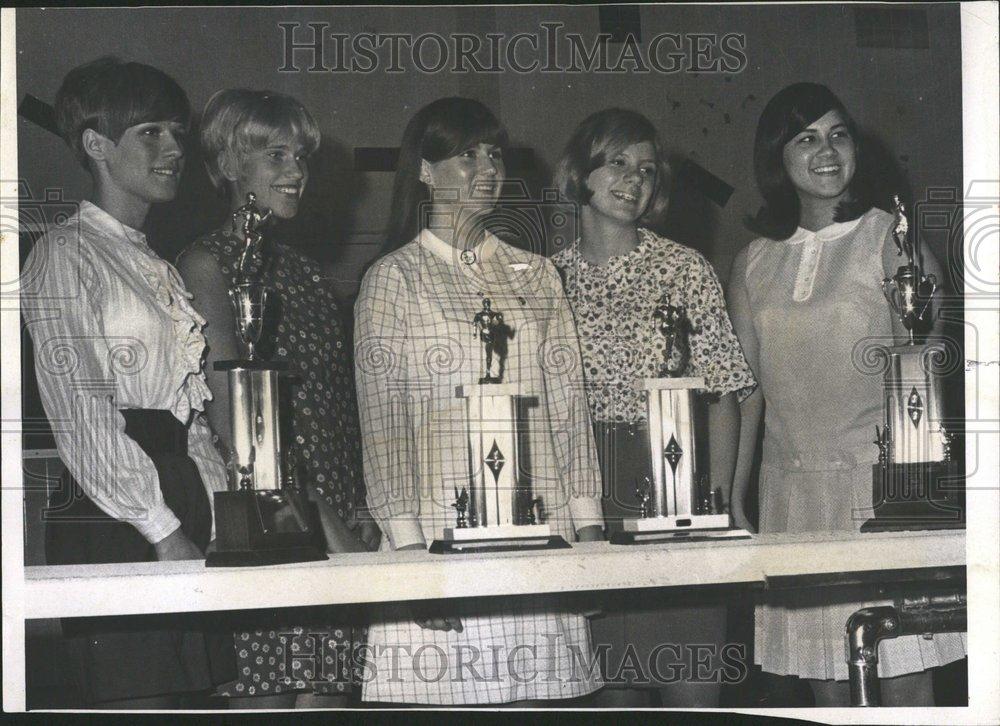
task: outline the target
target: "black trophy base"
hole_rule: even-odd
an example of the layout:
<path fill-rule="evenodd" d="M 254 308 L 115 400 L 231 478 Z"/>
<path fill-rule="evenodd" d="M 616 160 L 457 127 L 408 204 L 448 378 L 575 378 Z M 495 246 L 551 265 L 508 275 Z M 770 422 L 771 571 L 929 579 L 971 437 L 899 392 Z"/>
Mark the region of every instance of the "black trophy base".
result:
<path fill-rule="evenodd" d="M 449 540 L 439 539 L 432 542 L 428 551 L 433 554 L 471 554 L 489 552 L 513 552 L 539 550 L 567 549 L 571 547 L 564 538 L 558 535 L 552 535 L 544 538 L 477 539 Z"/>
<path fill-rule="evenodd" d="M 214 499 L 216 526 L 215 551 L 207 553 L 206 567 L 245 567 L 327 560 L 327 554 L 317 545 L 315 532 L 310 530 L 292 501 L 284 493 L 262 490 L 244 490 L 240 491 L 215 492 Z"/>
<path fill-rule="evenodd" d="M 610 544 L 619 545 L 639 545 L 673 543 L 686 543 L 730 540 L 749 539 L 753 536 L 745 529 L 725 529 L 717 530 L 661 531 L 617 531 L 612 533 L 608 540 Z"/>
<path fill-rule="evenodd" d="M 874 517 L 861 525 L 861 532 L 916 531 L 965 528 L 965 511 L 964 478 L 958 461 L 944 461 L 907 464 L 873 465 L 873 503 Z"/>

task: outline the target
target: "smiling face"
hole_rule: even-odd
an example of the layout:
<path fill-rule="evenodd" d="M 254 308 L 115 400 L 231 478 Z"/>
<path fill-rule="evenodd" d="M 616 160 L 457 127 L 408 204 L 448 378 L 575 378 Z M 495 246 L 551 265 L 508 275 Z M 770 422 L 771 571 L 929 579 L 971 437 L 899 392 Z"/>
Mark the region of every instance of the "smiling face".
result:
<path fill-rule="evenodd" d="M 301 197 L 304 192 L 309 176 L 307 160 L 308 154 L 301 140 L 292 138 L 275 138 L 266 147 L 250 151 L 235 162 L 236 169 L 223 168 L 223 172 L 230 183 L 230 199 L 234 205 L 239 206 L 245 203 L 248 193 L 255 193 L 260 209 L 269 210 L 279 219 L 291 219 L 297 214 Z"/>
<path fill-rule="evenodd" d="M 172 200 L 176 196 L 180 177 L 184 164 L 184 145 L 186 128 L 183 124 L 173 121 L 139 123 L 126 129 L 117 143 L 109 144 L 103 158 L 108 190 L 121 201 L 139 206 Z"/>
<path fill-rule="evenodd" d="M 592 212 L 628 225 L 635 225 L 646 211 L 654 192 L 657 171 L 656 150 L 652 142 L 645 141 L 629 145 L 620 151 L 609 154 L 604 164 L 591 172 L 586 179 L 586 184 L 592 195 L 587 205 Z"/>
<path fill-rule="evenodd" d="M 455 201 L 466 206 L 492 208 L 497 202 L 505 176 L 505 167 L 500 147 L 485 143 L 480 143 L 446 159 L 436 162 L 422 160 L 420 178 L 423 183 L 434 190 L 439 201 L 443 192 L 458 193 Z"/>
<path fill-rule="evenodd" d="M 831 110 L 794 137 L 785 146 L 783 152 L 784 167 L 803 207 L 836 204 L 848 197 L 850 183 L 856 170 L 856 144 L 842 116 L 837 110 Z"/>

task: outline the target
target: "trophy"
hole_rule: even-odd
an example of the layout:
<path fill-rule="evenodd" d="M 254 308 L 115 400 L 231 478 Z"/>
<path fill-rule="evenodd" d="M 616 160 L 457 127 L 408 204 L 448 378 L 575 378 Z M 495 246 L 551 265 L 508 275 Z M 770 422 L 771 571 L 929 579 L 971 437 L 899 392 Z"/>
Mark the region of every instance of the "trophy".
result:
<path fill-rule="evenodd" d="M 245 358 L 215 362 L 214 369 L 228 372 L 232 437 L 232 479 L 228 491 L 215 493 L 216 549 L 207 556 L 207 566 L 247 566 L 327 559 L 326 555 L 314 546 L 315 534 L 304 513 L 304 497 L 296 487 L 287 485 L 295 478 L 290 466 L 286 476 L 282 475 L 282 450 L 280 434 L 278 374 L 287 369 L 287 363 L 262 361 L 256 350 L 263 328 L 268 292 L 263 280 L 263 236 L 257 229 L 271 214 L 259 211 L 254 194 L 250 193 L 245 204 L 233 213 L 233 227 L 242 237 L 244 246 L 238 261 L 235 284 L 229 291 L 235 315 L 237 335 L 244 349 Z"/>
<path fill-rule="evenodd" d="M 906 264 L 900 266 L 895 275 L 882 280 L 882 289 L 891 309 L 907 332 L 906 344 L 886 347 L 887 365 L 884 376 L 883 425 L 875 428 L 875 443 L 879 451 L 879 460 L 873 467 L 873 502 L 875 517 L 862 525 L 861 531 L 964 527 L 964 504 L 961 500 L 959 463 L 951 459 L 950 436 L 942 425 L 940 378 L 935 372 L 935 362 L 946 358 L 941 343 L 918 344 L 915 335 L 930 306 L 937 284 L 935 276 L 922 274 L 915 235 L 911 235 L 904 205 L 895 194 L 893 200 L 895 223 L 892 232 L 898 256 L 905 256 Z"/>
<path fill-rule="evenodd" d="M 652 478 L 646 477 L 637 490 L 641 505 L 640 517 L 623 520 L 623 531 L 612 535 L 611 542 L 617 544 L 632 544 L 690 535 L 732 538 L 749 536 L 745 530 L 731 529 L 729 515 L 723 512 L 712 496 L 698 496 L 703 487 L 696 473 L 694 394 L 705 387 L 703 378 L 685 376 L 688 367 L 689 351 L 687 340 L 690 328 L 685 308 L 670 303 L 669 296 L 665 294 L 654 309 L 653 320 L 665 340 L 664 358 L 659 377 L 644 380 L 640 383 L 646 394 Z"/>
<path fill-rule="evenodd" d="M 569 547 L 561 537 L 552 535 L 549 525 L 542 522 L 542 501 L 518 483 L 517 399 L 521 393 L 519 385 L 502 382 L 507 349 L 506 341 L 512 334 L 501 313 L 493 308 L 490 299 L 484 297 L 482 309 L 472 317 L 473 334 L 482 344 L 482 374 L 478 384 L 457 387 L 456 396 L 465 400 L 470 469 L 468 485 L 455 490 L 455 500 L 451 505 L 456 511 L 456 526 L 444 528 L 442 539 L 433 541 L 430 551 L 434 553 L 513 549 L 538 549 Z"/>

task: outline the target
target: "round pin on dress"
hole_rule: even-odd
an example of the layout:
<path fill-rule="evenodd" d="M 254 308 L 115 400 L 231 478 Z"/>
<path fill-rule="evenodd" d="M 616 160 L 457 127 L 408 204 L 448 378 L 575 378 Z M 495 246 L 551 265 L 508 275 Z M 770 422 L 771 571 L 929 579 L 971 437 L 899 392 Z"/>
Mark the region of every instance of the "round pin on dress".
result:
<path fill-rule="evenodd" d="M 477 258 L 476 254 L 473 250 L 467 249 L 461 252 L 460 258 L 465 264 L 470 265 L 474 264 Z"/>

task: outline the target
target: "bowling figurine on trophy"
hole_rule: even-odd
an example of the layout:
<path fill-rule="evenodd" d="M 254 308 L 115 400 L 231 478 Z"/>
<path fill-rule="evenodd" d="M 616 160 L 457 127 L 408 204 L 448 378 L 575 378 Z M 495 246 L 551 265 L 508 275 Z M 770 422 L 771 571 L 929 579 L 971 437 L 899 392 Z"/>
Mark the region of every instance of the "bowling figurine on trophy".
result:
<path fill-rule="evenodd" d="M 244 246 L 238 262 L 235 284 L 229 292 L 235 313 L 237 333 L 246 353 L 246 358 L 215 362 L 215 370 L 227 370 L 232 430 L 232 465 L 237 483 L 231 483 L 229 491 L 215 493 L 216 549 L 207 556 L 206 566 L 250 566 L 326 559 L 326 555 L 314 546 L 315 535 L 301 511 L 303 504 L 292 489 L 283 489 L 282 452 L 279 428 L 278 373 L 287 368 L 287 363 L 262 361 L 255 350 L 263 330 L 268 291 L 263 281 L 263 236 L 257 229 L 271 214 L 261 213 L 251 192 L 245 205 L 236 210 L 233 216 L 234 229 L 242 235 Z"/>
<path fill-rule="evenodd" d="M 750 536 L 745 530 L 730 528 L 729 514 L 717 512 L 714 506 L 702 506 L 703 497 L 699 497 L 699 480 L 696 474 L 694 394 L 706 386 L 702 377 L 685 377 L 689 355 L 688 336 L 690 327 L 684 307 L 672 305 L 665 294 L 653 314 L 653 321 L 665 340 L 664 360 L 659 377 L 643 380 L 641 384 L 647 395 L 647 409 L 652 475 L 636 488 L 642 504 L 641 517 L 623 520 L 623 531 L 614 533 L 610 542 L 617 544 L 632 544 L 690 535 L 729 538 Z"/>
<path fill-rule="evenodd" d="M 884 376 L 883 425 L 875 428 L 875 444 L 879 450 L 879 461 L 873 467 L 873 504 L 875 517 L 862 525 L 861 531 L 955 528 L 964 527 L 964 499 L 959 462 L 952 460 L 949 435 L 942 425 L 940 377 L 935 370 L 936 362 L 946 359 L 946 352 L 941 342 L 916 343 L 917 329 L 926 319 L 937 285 L 934 275 L 922 275 L 916 235 L 911 235 L 904 205 L 895 195 L 893 201 L 896 222 L 892 232 L 898 255 L 907 258 L 895 274 L 882 280 L 882 292 L 907 334 L 906 344 L 886 347 L 887 364 Z"/>
<path fill-rule="evenodd" d="M 478 384 L 458 387 L 457 396 L 465 401 L 470 469 L 468 484 L 455 492 L 456 525 L 445 528 L 442 538 L 433 542 L 429 551 L 436 553 L 512 549 L 540 549 L 569 547 L 563 538 L 552 534 L 549 526 L 540 521 L 541 501 L 517 481 L 519 472 L 517 440 L 517 397 L 522 394 L 518 385 L 502 382 L 506 352 L 506 340 L 512 333 L 504 322 L 503 314 L 493 308 L 490 300 L 484 297 L 482 309 L 473 316 L 474 335 L 483 345 L 483 372 Z"/>

